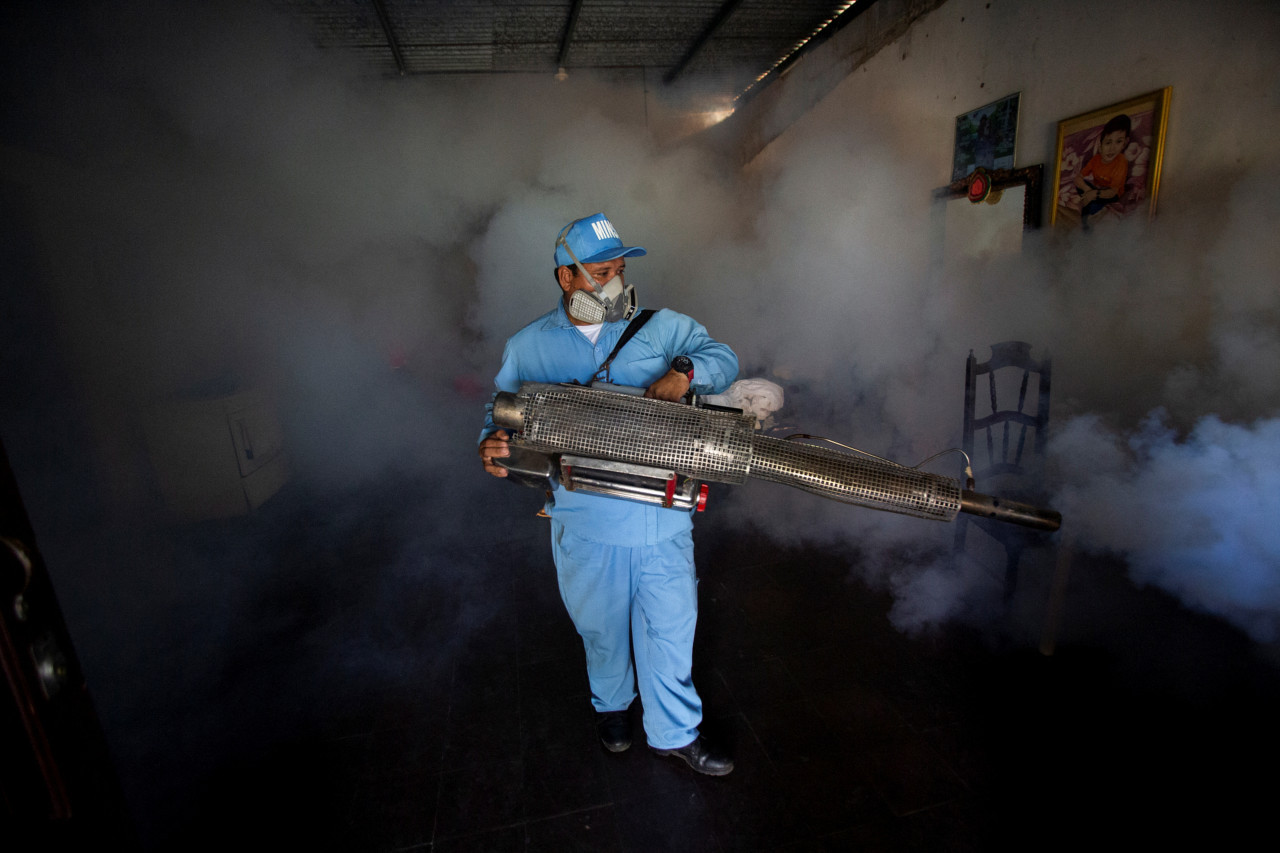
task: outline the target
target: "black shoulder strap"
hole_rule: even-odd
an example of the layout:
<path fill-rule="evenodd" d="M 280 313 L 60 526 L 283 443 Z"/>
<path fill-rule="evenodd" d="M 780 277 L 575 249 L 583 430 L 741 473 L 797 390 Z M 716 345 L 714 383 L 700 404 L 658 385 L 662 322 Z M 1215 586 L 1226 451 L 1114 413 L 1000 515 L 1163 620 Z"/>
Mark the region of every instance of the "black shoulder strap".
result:
<path fill-rule="evenodd" d="M 655 309 L 643 309 L 633 318 L 623 332 L 614 348 L 605 361 L 601 364 L 593 378 L 593 381 L 599 381 L 603 373 L 604 381 L 610 382 L 610 367 L 612 362 L 626 343 L 632 338 L 655 313 Z"/>

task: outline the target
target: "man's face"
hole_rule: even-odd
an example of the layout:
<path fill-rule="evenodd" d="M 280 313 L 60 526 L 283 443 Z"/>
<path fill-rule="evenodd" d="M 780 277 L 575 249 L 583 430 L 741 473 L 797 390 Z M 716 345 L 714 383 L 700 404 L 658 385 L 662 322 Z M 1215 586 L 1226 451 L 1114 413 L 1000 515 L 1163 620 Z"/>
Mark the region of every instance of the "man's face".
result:
<path fill-rule="evenodd" d="M 1111 162 L 1118 155 L 1122 152 L 1128 140 L 1128 134 L 1122 130 L 1116 130 L 1104 136 L 1101 143 L 1101 154 L 1104 162 Z"/>
<path fill-rule="evenodd" d="M 599 286 L 603 286 L 616 275 L 623 278 L 625 284 L 625 259 L 619 258 L 613 260 L 594 263 L 586 263 L 582 265 L 589 272 Z M 574 265 L 560 268 L 559 280 L 566 297 L 579 290 L 593 290 L 592 286 L 581 274 Z"/>

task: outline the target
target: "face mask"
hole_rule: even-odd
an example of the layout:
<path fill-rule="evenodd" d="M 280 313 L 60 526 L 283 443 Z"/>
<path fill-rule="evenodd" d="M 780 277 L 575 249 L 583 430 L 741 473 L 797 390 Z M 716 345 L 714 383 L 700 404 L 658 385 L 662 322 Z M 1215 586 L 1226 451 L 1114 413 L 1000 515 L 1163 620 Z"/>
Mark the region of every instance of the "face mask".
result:
<path fill-rule="evenodd" d="M 615 276 L 604 285 L 600 285 L 578 264 L 580 271 L 592 285 L 593 291 L 578 290 L 573 292 L 566 310 L 573 319 L 590 324 L 605 322 L 613 322 L 629 318 L 637 305 L 633 286 L 623 284 L 622 276 Z"/>
<path fill-rule="evenodd" d="M 634 287 L 624 284 L 621 275 L 616 275 L 602 286 L 594 278 L 584 267 L 570 248 L 564 236 L 570 226 L 566 227 L 557 240 L 558 245 L 563 246 L 581 274 L 594 290 L 590 291 L 579 290 L 574 291 L 567 306 L 567 312 L 573 319 L 589 324 L 612 322 L 629 318 L 635 310 L 636 302 Z"/>

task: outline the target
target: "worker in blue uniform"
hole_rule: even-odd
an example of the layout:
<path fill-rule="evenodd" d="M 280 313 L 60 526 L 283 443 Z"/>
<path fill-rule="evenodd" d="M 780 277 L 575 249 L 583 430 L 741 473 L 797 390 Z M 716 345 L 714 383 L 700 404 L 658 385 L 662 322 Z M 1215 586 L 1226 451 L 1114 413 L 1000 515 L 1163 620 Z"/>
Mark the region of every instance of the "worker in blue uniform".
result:
<path fill-rule="evenodd" d="M 552 549 L 562 599 L 583 641 L 597 727 L 604 747 L 618 753 L 632 745 L 628 710 L 639 688 L 647 743 L 660 755 L 675 755 L 703 774 L 725 775 L 734 763 L 699 734 L 703 705 L 690 677 L 697 612 L 697 590 L 690 511 L 558 488 L 551 491 L 545 508 L 550 517 Z M 594 378 L 645 389 L 645 396 L 678 402 L 691 389 L 700 394 L 722 393 L 736 377 L 739 361 L 729 347 L 710 338 L 705 328 L 691 318 L 668 309 L 637 313 L 633 288 L 625 283 L 626 259 L 646 255 L 644 248 L 625 246 L 604 213 L 573 221 L 558 234 L 554 253 L 555 277 L 563 295 L 554 308 L 509 338 L 495 383 L 499 391 L 516 392 L 523 382 L 590 383 Z M 508 472 L 493 460 L 507 456 L 509 434 L 494 425 L 489 404 L 478 450 L 487 473 L 503 478 Z M 602 370 L 627 326 L 645 320 Z"/>

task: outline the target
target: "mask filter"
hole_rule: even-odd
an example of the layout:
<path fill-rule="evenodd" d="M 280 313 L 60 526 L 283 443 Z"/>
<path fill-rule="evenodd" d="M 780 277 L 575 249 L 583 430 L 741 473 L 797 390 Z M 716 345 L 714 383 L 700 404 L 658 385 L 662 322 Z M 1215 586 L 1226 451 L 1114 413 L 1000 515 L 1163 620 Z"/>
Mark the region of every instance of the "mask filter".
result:
<path fill-rule="evenodd" d="M 600 285 L 579 265 L 579 270 L 593 286 L 593 291 L 578 290 L 573 292 L 566 310 L 573 319 L 590 324 L 628 319 L 635 310 L 636 302 L 634 287 L 624 284 L 621 276 L 616 276 L 604 285 Z"/>

